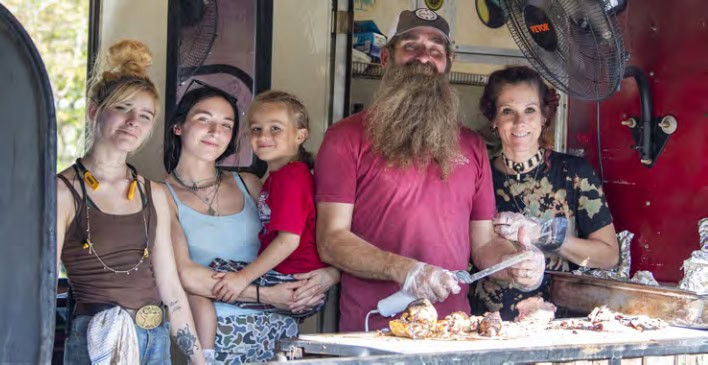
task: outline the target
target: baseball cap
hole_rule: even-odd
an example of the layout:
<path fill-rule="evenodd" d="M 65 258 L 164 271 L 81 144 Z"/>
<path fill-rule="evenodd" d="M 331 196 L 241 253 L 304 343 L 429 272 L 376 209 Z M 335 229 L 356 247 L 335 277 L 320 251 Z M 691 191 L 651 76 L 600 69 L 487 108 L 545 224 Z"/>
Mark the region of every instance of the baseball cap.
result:
<path fill-rule="evenodd" d="M 403 34 L 415 28 L 422 27 L 430 27 L 439 30 L 449 44 L 451 41 L 450 30 L 449 25 L 446 20 L 433 11 L 427 8 L 419 8 L 415 10 L 403 10 L 396 19 L 389 32 L 389 40 L 396 36 Z"/>

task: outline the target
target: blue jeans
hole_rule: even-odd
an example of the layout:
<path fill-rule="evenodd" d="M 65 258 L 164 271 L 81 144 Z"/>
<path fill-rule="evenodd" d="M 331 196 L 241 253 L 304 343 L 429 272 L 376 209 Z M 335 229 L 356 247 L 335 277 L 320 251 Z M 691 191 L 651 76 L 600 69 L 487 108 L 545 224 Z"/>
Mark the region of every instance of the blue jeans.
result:
<path fill-rule="evenodd" d="M 170 343 L 169 328 L 167 323 L 164 323 L 158 327 L 150 330 L 143 329 L 135 325 L 136 328 L 141 365 L 162 365 L 171 363 L 170 354 Z M 71 365 L 91 364 L 87 347 L 87 329 L 91 316 L 79 315 L 72 320 L 71 331 L 65 343 L 64 350 L 64 364 Z"/>

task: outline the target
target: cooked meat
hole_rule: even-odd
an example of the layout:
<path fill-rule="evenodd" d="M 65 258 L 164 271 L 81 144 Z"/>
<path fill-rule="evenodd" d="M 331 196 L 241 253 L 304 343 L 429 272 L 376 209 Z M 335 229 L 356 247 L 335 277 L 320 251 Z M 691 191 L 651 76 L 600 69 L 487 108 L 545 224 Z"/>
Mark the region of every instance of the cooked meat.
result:
<path fill-rule="evenodd" d="M 555 319 L 556 306 L 549 302 L 545 302 L 543 298 L 539 297 L 532 297 L 525 299 L 516 304 L 516 309 L 518 310 L 519 314 L 515 320 L 517 322 L 524 322 L 528 321 L 537 322 L 548 323 Z"/>
<path fill-rule="evenodd" d="M 477 334 L 479 325 L 484 318 L 483 316 L 470 316 L 469 318 L 470 324 L 469 328 L 469 332 L 473 332 Z"/>
<path fill-rule="evenodd" d="M 409 304 L 405 311 L 401 315 L 400 319 L 393 320 L 389 322 L 389 327 L 394 335 L 400 337 L 406 337 L 414 339 L 419 339 L 429 337 L 434 333 L 437 322 L 438 315 L 436 310 L 429 300 L 425 299 L 419 299 Z"/>
<path fill-rule="evenodd" d="M 449 322 L 450 330 L 451 334 L 456 334 L 470 331 L 470 316 L 466 313 L 461 311 L 457 311 L 450 314 L 443 319 Z"/>
<path fill-rule="evenodd" d="M 549 302 L 545 302 L 542 297 L 531 297 L 526 299 L 525 299 L 516 304 L 516 309 L 518 310 L 519 314 L 515 320 L 520 325 L 528 327 L 529 332 L 543 330 L 555 319 L 556 306 Z"/>
<path fill-rule="evenodd" d="M 409 322 L 419 321 L 423 321 L 427 322 L 432 325 L 436 323 L 438 319 L 438 315 L 436 309 L 428 299 L 419 299 L 410 303 L 402 314 L 400 318 L 404 321 Z"/>
<path fill-rule="evenodd" d="M 446 319 L 438 320 L 434 328 L 434 336 L 437 338 L 448 339 L 455 335 L 452 331 L 452 325 L 450 320 Z"/>
<path fill-rule="evenodd" d="M 660 329 L 667 326 L 666 322 L 660 319 L 656 319 L 641 315 L 632 316 L 612 311 L 606 306 L 597 307 L 588 315 L 587 319 L 573 320 L 563 320 L 553 328 L 580 330 L 589 330 L 603 332 L 620 332 L 625 331 L 628 327 L 639 331 Z"/>
<path fill-rule="evenodd" d="M 617 323 L 627 327 L 629 327 L 639 331 L 660 329 L 667 326 L 666 322 L 660 319 L 651 318 L 644 315 L 628 315 L 612 311 L 607 306 L 603 306 L 594 309 L 588 317 L 591 322 L 595 323 L 602 322 L 604 326 L 608 323 Z"/>
<path fill-rule="evenodd" d="M 391 331 L 395 336 L 400 337 L 404 337 L 414 339 L 421 339 L 426 338 L 431 336 L 433 332 L 433 326 L 426 322 L 415 321 L 413 322 L 406 322 L 400 319 L 396 319 L 389 322 L 389 327 Z"/>
<path fill-rule="evenodd" d="M 616 316 L 616 312 L 611 311 L 607 306 L 595 307 L 592 312 L 588 316 L 588 320 L 594 323 L 601 322 L 605 322 L 614 320 Z"/>
<path fill-rule="evenodd" d="M 492 337 L 498 336 L 502 330 L 502 320 L 500 316 L 499 312 L 486 312 L 483 318 L 480 322 L 478 326 L 478 333 L 483 336 Z"/>

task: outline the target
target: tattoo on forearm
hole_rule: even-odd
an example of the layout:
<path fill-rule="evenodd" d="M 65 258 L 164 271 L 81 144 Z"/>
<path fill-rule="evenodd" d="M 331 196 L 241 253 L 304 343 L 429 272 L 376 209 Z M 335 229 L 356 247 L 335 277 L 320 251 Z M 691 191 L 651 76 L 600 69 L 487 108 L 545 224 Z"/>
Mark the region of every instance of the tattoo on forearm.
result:
<path fill-rule="evenodd" d="M 174 301 L 170 301 L 168 304 L 168 309 L 169 307 L 170 312 L 176 312 L 181 310 L 182 308 L 179 302 L 180 301 L 175 300 Z"/>
<path fill-rule="evenodd" d="M 189 329 L 187 324 L 184 329 L 178 329 L 176 334 L 174 338 L 175 342 L 180 349 L 184 354 L 188 356 L 192 356 L 195 350 L 198 350 L 198 346 L 196 344 L 196 338 Z"/>

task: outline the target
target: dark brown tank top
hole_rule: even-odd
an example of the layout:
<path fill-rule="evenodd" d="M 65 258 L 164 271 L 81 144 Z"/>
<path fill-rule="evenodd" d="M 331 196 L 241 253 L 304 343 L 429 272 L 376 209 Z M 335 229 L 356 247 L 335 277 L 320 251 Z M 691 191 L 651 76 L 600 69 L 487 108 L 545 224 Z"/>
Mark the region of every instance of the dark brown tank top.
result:
<path fill-rule="evenodd" d="M 130 309 L 138 309 L 146 305 L 157 305 L 161 303 L 153 271 L 152 258 L 157 218 L 152 199 L 150 181 L 145 178 L 145 189 L 146 201 L 142 211 L 133 214 L 121 215 L 107 214 L 92 206 L 88 211 L 90 212 L 91 240 L 97 253 L 106 265 L 116 270 L 128 270 L 136 265 L 144 253 L 145 243 L 145 221 L 147 226 L 150 256 L 139 265 L 137 271 L 132 271 L 128 274 L 116 273 L 108 269 L 87 249 L 83 247 L 87 237 L 87 207 L 84 199 L 63 175 L 57 176 L 68 186 L 74 197 L 76 209 L 75 217 L 66 231 L 61 258 L 64 265 L 77 303 L 100 303 L 115 304 Z"/>

